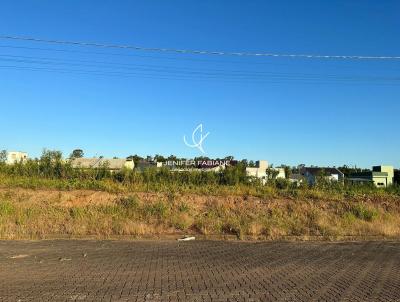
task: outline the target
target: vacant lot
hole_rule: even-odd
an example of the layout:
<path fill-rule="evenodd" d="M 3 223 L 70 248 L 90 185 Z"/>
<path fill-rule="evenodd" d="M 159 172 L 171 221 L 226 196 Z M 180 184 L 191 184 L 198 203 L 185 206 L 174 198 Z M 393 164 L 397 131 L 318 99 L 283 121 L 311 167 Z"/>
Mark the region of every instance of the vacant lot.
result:
<path fill-rule="evenodd" d="M 231 236 L 241 239 L 278 239 L 292 237 L 303 239 L 322 239 L 335 240 L 349 238 L 382 238 L 391 239 L 400 237 L 400 200 L 397 196 L 381 198 L 372 196 L 340 198 L 314 195 L 299 198 L 279 197 L 260 197 L 248 195 L 202 195 L 191 193 L 141 192 L 129 193 L 116 193 L 101 191 L 81 190 L 32 189 L 11 187 L 7 188 L 2 187 L 0 191 L 0 239 L 30 239 L 63 237 L 84 237 L 109 238 L 116 236 L 140 237 L 191 234 L 206 236 Z"/>
<path fill-rule="evenodd" d="M 400 301 L 400 244 L 393 242 L 333 243 L 323 242 L 305 242 L 301 243 L 204 241 L 178 242 L 173 241 L 39 241 L 33 242 L 11 241 L 0 241 L 0 301 L 308 301 Z"/>

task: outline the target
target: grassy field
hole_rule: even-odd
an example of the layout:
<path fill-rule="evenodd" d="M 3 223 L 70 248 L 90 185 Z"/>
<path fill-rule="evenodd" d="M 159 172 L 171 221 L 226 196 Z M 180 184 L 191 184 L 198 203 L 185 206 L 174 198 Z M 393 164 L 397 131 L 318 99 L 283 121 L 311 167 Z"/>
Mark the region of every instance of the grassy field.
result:
<path fill-rule="evenodd" d="M 388 238 L 400 238 L 400 189 L 397 185 L 386 189 L 378 189 L 372 186 L 356 186 L 344 183 L 326 182 L 322 176 L 316 186 L 310 187 L 304 183 L 298 187 L 284 179 L 271 179 L 263 186 L 258 180 L 247 177 L 244 164 L 226 168 L 222 172 L 187 171 L 177 173 L 166 169 L 151 169 L 140 172 L 135 170 L 124 170 L 111 174 L 106 167 L 99 169 L 73 169 L 69 162 L 63 161 L 61 152 L 45 150 L 40 158 L 10 165 L 0 162 L 0 239 L 31 239 L 58 236 L 93 236 L 101 238 L 124 235 L 138 237 L 176 234 L 231 235 L 241 239 L 278 239 L 293 236 L 300 238 L 342 239 L 348 236 L 380 236 Z"/>
<path fill-rule="evenodd" d="M 363 237 L 368 236 L 380 236 L 388 238 L 400 238 L 400 197 L 391 191 L 383 190 L 376 190 L 368 194 L 357 191 L 350 193 L 345 190 L 324 190 L 316 188 L 305 188 L 294 190 L 285 190 L 274 187 L 230 186 L 220 186 L 197 188 L 188 186 L 178 190 L 165 186 L 154 190 L 107 181 L 83 182 L 72 183 L 68 181 L 22 177 L 0 177 L 0 239 L 33 239 L 57 236 L 93 236 L 101 238 L 123 235 L 139 237 L 175 234 L 233 235 L 240 239 L 281 239 L 291 235 L 301 239 L 318 238 L 332 240 L 345 238 L 349 236 Z"/>

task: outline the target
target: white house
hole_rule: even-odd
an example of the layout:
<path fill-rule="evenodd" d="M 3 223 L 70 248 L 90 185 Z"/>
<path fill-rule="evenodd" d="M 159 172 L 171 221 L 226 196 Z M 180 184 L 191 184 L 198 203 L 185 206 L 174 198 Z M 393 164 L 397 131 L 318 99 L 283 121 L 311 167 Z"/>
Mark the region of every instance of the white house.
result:
<path fill-rule="evenodd" d="M 268 162 L 269 161 L 264 160 L 260 160 L 256 162 L 256 167 L 247 167 L 246 170 L 247 176 L 254 177 L 261 179 L 263 183 L 267 183 L 266 182 L 269 177 L 271 178 L 271 177 L 268 173 L 267 169 L 270 168 L 270 170 L 276 171 L 277 173 L 278 174 L 274 177 L 277 178 L 284 178 L 286 177 L 284 168 L 275 168 L 269 167 Z"/>
<path fill-rule="evenodd" d="M 16 151 L 8 151 L 7 154 L 6 163 L 9 164 L 14 164 L 22 161 L 23 162 L 27 160 L 28 158 L 28 153 L 24 152 Z"/>
<path fill-rule="evenodd" d="M 267 176 L 268 161 L 264 160 L 260 160 L 256 162 L 256 167 L 246 167 L 246 172 L 248 176 L 255 177 L 263 179 L 265 179 Z"/>

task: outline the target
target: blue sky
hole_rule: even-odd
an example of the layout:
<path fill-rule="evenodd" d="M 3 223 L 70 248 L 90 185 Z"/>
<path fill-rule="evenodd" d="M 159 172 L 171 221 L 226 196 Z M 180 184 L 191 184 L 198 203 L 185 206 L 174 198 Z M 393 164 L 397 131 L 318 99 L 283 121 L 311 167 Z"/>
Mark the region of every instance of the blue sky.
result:
<path fill-rule="evenodd" d="M 199 152 L 184 145 L 182 138 L 185 133 L 188 137 L 199 123 L 203 123 L 204 131 L 210 133 L 203 145 L 207 156 L 214 157 L 233 155 L 237 158 L 265 159 L 274 164 L 354 165 L 368 167 L 374 164 L 391 164 L 399 167 L 400 99 L 400 61 L 268 58 L 203 56 L 58 45 L 0 39 L 0 94 L 1 116 L 0 149 L 28 151 L 32 156 L 38 156 L 43 148 L 56 149 L 68 154 L 75 148 L 82 148 L 87 156 L 126 156 L 132 154 L 174 154 L 184 157 L 199 156 Z M 49 39 L 111 43 L 156 47 L 232 51 L 343 55 L 400 56 L 400 2 L 396 1 L 174 1 L 44 1 L 2 1 L 0 5 L 0 35 L 28 36 Z"/>

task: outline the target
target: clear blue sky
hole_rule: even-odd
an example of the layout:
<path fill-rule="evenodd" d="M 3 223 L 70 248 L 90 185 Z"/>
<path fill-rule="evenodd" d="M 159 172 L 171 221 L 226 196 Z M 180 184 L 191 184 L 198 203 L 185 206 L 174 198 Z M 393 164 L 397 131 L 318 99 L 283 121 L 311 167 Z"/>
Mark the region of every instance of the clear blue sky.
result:
<path fill-rule="evenodd" d="M 166 54 L 151 52 L 68 46 L 0 39 L 0 149 L 24 150 L 37 157 L 43 148 L 56 149 L 68 154 L 75 148 L 82 148 L 88 156 L 126 156 L 132 154 L 174 154 L 184 157 L 193 157 L 201 154 L 183 145 L 183 134 L 189 135 L 200 122 L 210 134 L 203 145 L 208 157 L 233 155 L 237 158 L 265 159 L 275 164 L 354 165 L 368 167 L 374 164 L 391 164 L 399 167 L 400 61 L 379 61 L 228 57 Z M 30 36 L 39 38 L 138 45 L 152 47 L 198 49 L 206 50 L 344 55 L 400 56 L 400 1 L 213 1 L 77 1 L 44 1 L 2 1 L 0 5 L 0 35 Z"/>

